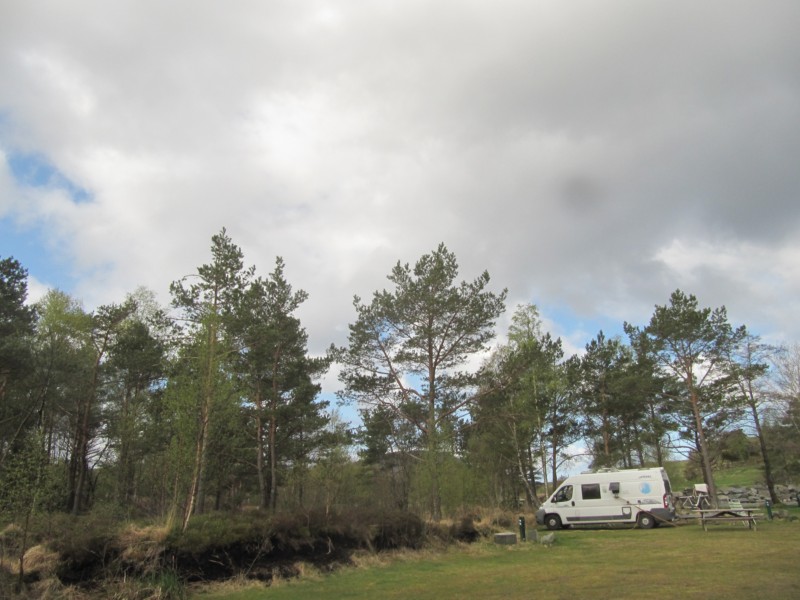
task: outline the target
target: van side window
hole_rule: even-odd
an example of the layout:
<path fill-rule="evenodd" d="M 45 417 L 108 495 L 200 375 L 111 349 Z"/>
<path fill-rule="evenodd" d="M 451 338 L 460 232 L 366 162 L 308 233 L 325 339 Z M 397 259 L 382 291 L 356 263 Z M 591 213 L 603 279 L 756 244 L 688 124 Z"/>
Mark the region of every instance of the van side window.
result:
<path fill-rule="evenodd" d="M 601 499 L 600 484 L 582 484 L 581 487 L 582 497 L 584 500 L 597 499 Z"/>
<path fill-rule="evenodd" d="M 559 489 L 553 497 L 553 502 L 562 502 L 566 501 L 571 500 L 573 491 L 572 485 L 568 485 Z"/>

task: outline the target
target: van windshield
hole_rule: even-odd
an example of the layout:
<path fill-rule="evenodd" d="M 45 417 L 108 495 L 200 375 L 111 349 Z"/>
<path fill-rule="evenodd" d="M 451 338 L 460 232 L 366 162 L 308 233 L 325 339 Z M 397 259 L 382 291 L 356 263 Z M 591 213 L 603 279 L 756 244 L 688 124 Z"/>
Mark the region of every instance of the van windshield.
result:
<path fill-rule="evenodd" d="M 570 484 L 559 489 L 553 496 L 551 502 L 562 502 L 566 501 L 571 500 L 573 492 L 573 488 Z"/>

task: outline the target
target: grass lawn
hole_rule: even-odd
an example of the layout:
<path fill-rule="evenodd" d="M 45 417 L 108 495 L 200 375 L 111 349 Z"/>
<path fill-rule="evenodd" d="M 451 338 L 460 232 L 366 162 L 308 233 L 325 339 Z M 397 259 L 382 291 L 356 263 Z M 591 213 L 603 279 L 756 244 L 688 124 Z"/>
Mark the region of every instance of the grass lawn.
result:
<path fill-rule="evenodd" d="M 717 487 L 749 487 L 757 483 L 764 485 L 765 481 L 762 467 L 756 461 L 746 463 L 736 463 L 732 466 L 714 472 L 714 479 Z M 696 483 L 702 483 L 702 477 L 698 476 L 693 480 L 687 479 L 685 475 L 686 461 L 677 461 L 666 464 L 673 490 L 677 492 L 685 488 L 690 488 Z"/>
<path fill-rule="evenodd" d="M 763 469 L 756 465 L 738 465 L 726 469 L 716 473 L 714 478 L 717 487 L 750 487 L 755 481 L 763 483 L 764 481 Z"/>
<path fill-rule="evenodd" d="M 498 547 L 489 541 L 460 547 L 441 553 L 407 554 L 402 558 L 369 567 L 348 568 L 331 575 L 317 575 L 272 586 L 196 595 L 201 600 L 272 600 L 314 598 L 440 600 L 444 598 L 544 598 L 548 600 L 584 598 L 649 599 L 672 597 L 680 599 L 783 599 L 800 597 L 800 521 L 761 521 L 757 531 L 730 524 L 712 526 L 707 533 L 698 525 L 664 526 L 654 530 L 623 529 L 567 530 L 557 532 L 555 545 L 548 548 L 530 542 Z"/>

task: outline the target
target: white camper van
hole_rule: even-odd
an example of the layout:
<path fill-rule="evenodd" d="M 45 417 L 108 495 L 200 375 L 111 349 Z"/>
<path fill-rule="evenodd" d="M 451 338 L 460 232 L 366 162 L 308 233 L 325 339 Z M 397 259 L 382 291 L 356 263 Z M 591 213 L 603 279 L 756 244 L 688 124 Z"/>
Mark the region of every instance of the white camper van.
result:
<path fill-rule="evenodd" d="M 675 512 L 668 475 L 662 467 L 624 470 L 605 470 L 593 473 L 584 473 L 567 478 L 537 512 L 536 517 L 538 525 L 544 524 L 550 530 L 573 525 L 624 524 L 636 524 L 642 528 L 652 528 L 661 522 L 674 520 Z"/>

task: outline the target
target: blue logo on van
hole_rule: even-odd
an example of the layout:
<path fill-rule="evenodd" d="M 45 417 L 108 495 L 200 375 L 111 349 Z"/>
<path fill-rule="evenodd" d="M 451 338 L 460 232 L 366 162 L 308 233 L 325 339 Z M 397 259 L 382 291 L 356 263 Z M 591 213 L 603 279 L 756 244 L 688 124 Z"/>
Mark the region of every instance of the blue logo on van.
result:
<path fill-rule="evenodd" d="M 650 484 L 646 482 L 642 482 L 640 485 L 640 490 L 642 494 L 648 494 L 651 492 L 651 488 Z"/>

